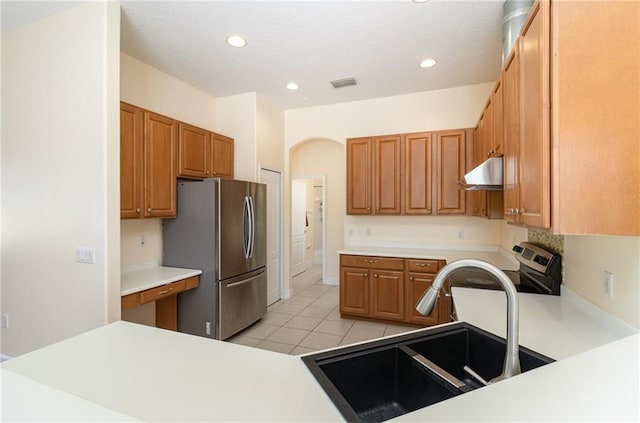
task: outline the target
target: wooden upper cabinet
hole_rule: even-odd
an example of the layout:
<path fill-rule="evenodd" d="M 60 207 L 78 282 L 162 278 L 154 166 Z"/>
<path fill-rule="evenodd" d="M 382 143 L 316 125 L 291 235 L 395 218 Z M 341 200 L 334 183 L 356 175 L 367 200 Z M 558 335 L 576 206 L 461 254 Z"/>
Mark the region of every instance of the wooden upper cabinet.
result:
<path fill-rule="evenodd" d="M 184 123 L 179 123 L 179 166 L 178 175 L 182 177 L 190 177 L 202 179 L 211 177 L 211 142 L 210 133 L 203 129 Z"/>
<path fill-rule="evenodd" d="M 504 112 L 503 116 L 504 130 L 504 154 L 503 158 L 504 180 L 504 216 L 505 220 L 513 222 L 519 219 L 516 210 L 520 209 L 519 199 L 520 126 L 519 121 L 520 117 L 519 50 L 519 40 L 515 46 L 506 61 L 503 73 L 503 94 Z"/>
<path fill-rule="evenodd" d="M 640 236 L 640 47 L 640 1 L 572 2 L 555 1 L 551 3 L 552 75 L 552 158 L 553 232 L 563 234 L 592 234 Z M 597 60 L 592 59 L 597 51 Z"/>
<path fill-rule="evenodd" d="M 374 182 L 374 214 L 401 214 L 401 144 L 402 138 L 399 134 L 394 136 L 379 137 L 373 138 L 374 152 L 374 170 L 373 174 Z"/>
<path fill-rule="evenodd" d="M 346 144 L 347 152 L 346 156 L 347 158 L 347 214 L 357 215 L 360 214 L 372 214 L 371 199 L 372 201 L 372 161 L 373 157 L 372 148 L 372 139 L 368 137 L 366 138 L 360 138 L 348 139 Z"/>
<path fill-rule="evenodd" d="M 465 214 L 465 191 L 460 188 L 459 183 L 463 179 L 465 172 L 465 157 L 466 130 L 456 130 L 454 131 L 442 131 L 436 133 L 436 214 Z"/>
<path fill-rule="evenodd" d="M 177 151 L 178 123 L 171 119 L 122 102 L 120 112 L 121 176 L 120 180 L 121 192 L 121 218 L 162 217 L 176 217 Z"/>
<path fill-rule="evenodd" d="M 519 61 L 521 94 L 520 105 L 520 118 L 521 132 L 520 141 L 519 184 L 520 192 L 519 200 L 520 206 L 519 211 L 521 222 L 525 225 L 541 228 L 550 228 L 550 165 L 549 90 L 549 2 L 536 2 L 532 8 L 528 18 L 523 27 L 519 42 L 520 54 Z"/>
<path fill-rule="evenodd" d="M 499 157 L 503 155 L 504 136 L 503 123 L 503 115 L 504 111 L 503 104 L 503 81 L 501 76 L 496 85 L 493 91 L 491 99 L 492 109 L 492 140 L 489 153 L 490 153 L 492 157 Z"/>
<path fill-rule="evenodd" d="M 405 135 L 404 144 L 404 214 L 413 215 L 419 215 L 432 214 L 433 172 L 434 145 L 432 141 L 432 133 L 417 133 Z"/>
<path fill-rule="evenodd" d="M 139 218 L 142 214 L 143 155 L 143 137 L 144 133 L 143 120 L 143 110 L 130 105 L 122 103 L 120 107 L 120 153 L 121 157 L 120 168 L 120 198 L 121 218 Z"/>
<path fill-rule="evenodd" d="M 234 139 L 215 133 L 211 133 L 211 172 L 212 176 L 224 178 L 233 179 L 234 175 Z"/>
<path fill-rule="evenodd" d="M 172 119 L 150 112 L 145 111 L 144 116 L 144 204 L 143 211 L 144 217 L 176 217 L 176 196 L 177 168 L 176 163 L 177 153 L 178 123 Z"/>

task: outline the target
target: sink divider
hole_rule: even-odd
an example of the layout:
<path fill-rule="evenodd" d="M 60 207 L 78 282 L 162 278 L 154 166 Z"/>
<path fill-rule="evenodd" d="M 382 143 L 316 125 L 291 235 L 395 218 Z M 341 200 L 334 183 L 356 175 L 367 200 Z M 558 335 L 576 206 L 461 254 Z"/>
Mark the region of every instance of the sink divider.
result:
<path fill-rule="evenodd" d="M 404 353 L 408 355 L 412 358 L 422 367 L 427 370 L 428 373 L 435 376 L 441 381 L 460 392 L 468 392 L 470 389 L 465 383 L 451 374 L 416 351 L 405 345 L 400 345 L 398 348 Z"/>

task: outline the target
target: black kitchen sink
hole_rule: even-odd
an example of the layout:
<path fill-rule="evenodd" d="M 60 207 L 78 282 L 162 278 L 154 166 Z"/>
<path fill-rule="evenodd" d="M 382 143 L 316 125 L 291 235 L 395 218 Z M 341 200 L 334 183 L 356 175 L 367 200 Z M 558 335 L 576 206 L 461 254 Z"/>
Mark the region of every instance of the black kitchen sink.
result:
<path fill-rule="evenodd" d="M 501 374 L 506 350 L 506 340 L 463 322 L 430 328 L 419 332 L 305 356 L 301 358 L 346 420 L 356 422 L 381 422 L 484 386 L 462 369 L 467 365 L 484 379 L 489 380 Z M 554 361 L 550 358 L 520 346 L 521 368 L 524 372 Z"/>

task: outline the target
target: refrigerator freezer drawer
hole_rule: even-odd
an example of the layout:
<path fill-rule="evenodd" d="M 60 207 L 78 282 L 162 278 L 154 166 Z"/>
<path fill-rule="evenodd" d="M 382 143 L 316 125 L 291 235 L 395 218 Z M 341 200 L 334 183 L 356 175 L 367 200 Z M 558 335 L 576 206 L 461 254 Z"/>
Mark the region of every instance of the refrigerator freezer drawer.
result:
<path fill-rule="evenodd" d="M 266 269 L 264 267 L 255 271 L 237 278 L 221 281 L 218 284 L 219 311 L 217 333 L 217 339 L 223 340 L 231 336 L 252 324 L 264 316 L 266 312 L 267 302 L 267 276 Z"/>

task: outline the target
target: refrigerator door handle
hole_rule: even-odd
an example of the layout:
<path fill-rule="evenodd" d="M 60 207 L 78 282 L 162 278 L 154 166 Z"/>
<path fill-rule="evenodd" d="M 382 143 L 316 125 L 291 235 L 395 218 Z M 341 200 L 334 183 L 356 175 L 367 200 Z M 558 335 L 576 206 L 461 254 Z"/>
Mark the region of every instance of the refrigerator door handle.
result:
<path fill-rule="evenodd" d="M 251 237 L 251 233 L 250 210 L 249 197 L 245 195 L 244 199 L 243 210 L 243 251 L 246 260 L 250 257 L 250 252 L 249 247 L 250 249 L 249 241 Z"/>
<path fill-rule="evenodd" d="M 249 197 L 250 213 L 250 229 L 251 227 L 249 245 L 250 245 L 249 252 L 249 258 L 253 257 L 255 241 L 255 211 L 253 199 L 250 195 Z"/>

